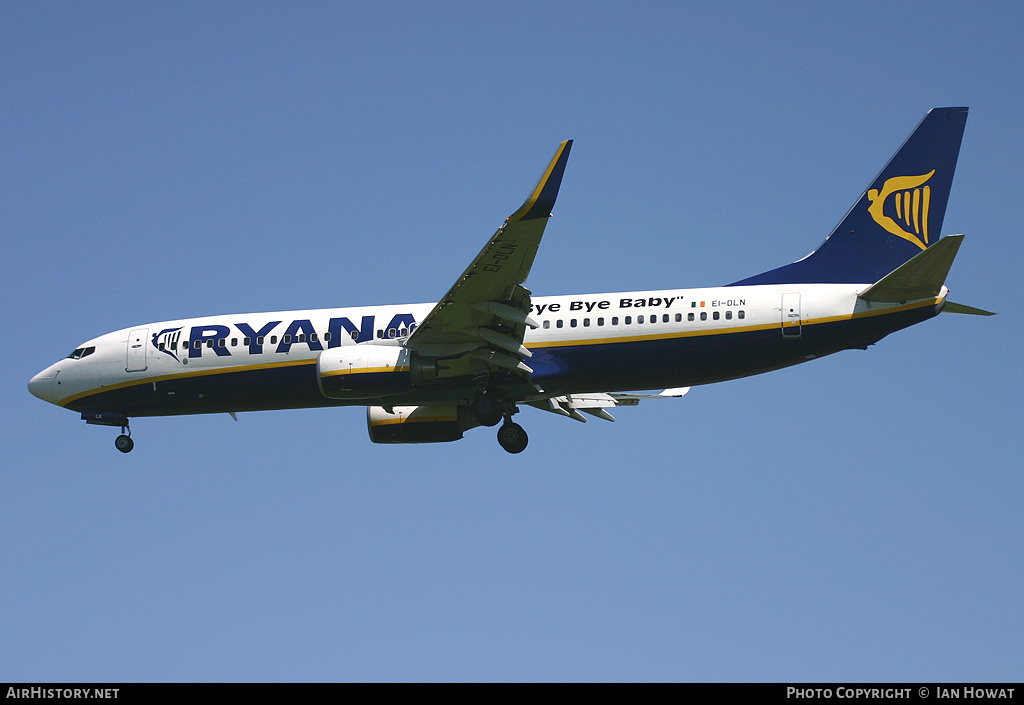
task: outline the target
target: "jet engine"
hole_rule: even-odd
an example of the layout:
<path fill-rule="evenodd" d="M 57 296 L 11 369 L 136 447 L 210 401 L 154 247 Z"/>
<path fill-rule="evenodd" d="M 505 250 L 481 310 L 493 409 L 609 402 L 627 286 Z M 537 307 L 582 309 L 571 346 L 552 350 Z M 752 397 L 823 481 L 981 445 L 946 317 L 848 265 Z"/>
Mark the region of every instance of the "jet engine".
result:
<path fill-rule="evenodd" d="M 401 346 L 393 345 L 359 344 L 329 349 L 320 353 L 317 362 L 317 374 L 321 393 L 328 398 L 339 399 L 353 399 L 376 398 L 409 391 L 413 386 L 409 362 L 410 352 Z"/>
<path fill-rule="evenodd" d="M 367 424 L 371 442 L 389 444 L 447 442 L 462 439 L 464 431 L 479 425 L 466 406 L 454 405 L 439 405 L 437 406 L 400 406 L 390 407 L 391 411 L 379 406 L 371 406 L 367 408 Z"/>

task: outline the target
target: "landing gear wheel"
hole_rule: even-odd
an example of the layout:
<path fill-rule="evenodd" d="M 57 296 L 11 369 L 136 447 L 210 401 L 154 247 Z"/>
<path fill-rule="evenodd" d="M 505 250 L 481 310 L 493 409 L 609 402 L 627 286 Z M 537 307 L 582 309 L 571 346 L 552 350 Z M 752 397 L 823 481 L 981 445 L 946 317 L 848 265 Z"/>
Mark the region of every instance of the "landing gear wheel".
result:
<path fill-rule="evenodd" d="M 514 454 L 520 453 L 527 447 L 528 441 L 528 436 L 525 430 L 517 424 L 512 422 L 507 422 L 502 425 L 497 434 L 498 441 L 502 448 L 508 452 Z"/>
<path fill-rule="evenodd" d="M 504 409 L 499 399 L 494 394 L 480 394 L 471 401 L 470 409 L 472 414 L 480 424 L 489 427 L 496 425 L 501 421 L 504 415 Z"/>
<path fill-rule="evenodd" d="M 121 434 L 115 440 L 115 447 L 123 453 L 129 453 L 134 447 L 134 441 L 127 435 Z"/>

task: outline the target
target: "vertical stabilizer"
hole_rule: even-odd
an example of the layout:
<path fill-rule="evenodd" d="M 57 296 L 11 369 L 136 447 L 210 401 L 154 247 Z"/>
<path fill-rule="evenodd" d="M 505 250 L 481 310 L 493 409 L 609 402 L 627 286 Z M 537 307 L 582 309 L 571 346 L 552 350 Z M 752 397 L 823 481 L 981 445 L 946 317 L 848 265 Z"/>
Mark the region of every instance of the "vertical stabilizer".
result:
<path fill-rule="evenodd" d="M 938 243 L 968 111 L 965 106 L 932 109 L 860 197 L 854 206 L 819 248 L 801 260 L 734 283 L 741 285 L 808 283 L 849 283 L 876 282 L 934 244 Z"/>

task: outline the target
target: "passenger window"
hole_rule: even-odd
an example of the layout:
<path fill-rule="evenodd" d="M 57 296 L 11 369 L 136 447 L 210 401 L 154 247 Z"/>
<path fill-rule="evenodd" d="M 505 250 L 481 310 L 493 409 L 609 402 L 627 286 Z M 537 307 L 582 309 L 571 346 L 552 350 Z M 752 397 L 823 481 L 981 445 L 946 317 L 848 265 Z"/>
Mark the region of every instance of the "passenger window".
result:
<path fill-rule="evenodd" d="M 193 348 L 197 350 L 201 349 L 202 345 L 202 340 L 195 340 L 193 343 Z"/>
<path fill-rule="evenodd" d="M 744 310 L 739 310 L 737 315 L 738 319 L 743 319 L 745 318 L 745 314 Z"/>
<path fill-rule="evenodd" d="M 597 326 L 603 326 L 604 324 L 605 319 L 603 317 L 599 317 L 597 320 Z"/>
<path fill-rule="evenodd" d="M 563 321 L 560 319 L 559 318 L 556 322 L 556 328 L 562 328 L 563 326 Z"/>
<path fill-rule="evenodd" d="M 570 326 L 574 328 L 577 327 L 577 319 L 571 319 L 570 322 Z"/>
<path fill-rule="evenodd" d="M 670 318 L 669 314 L 663 314 L 662 321 L 662 322 L 667 323 L 669 322 Z"/>
<path fill-rule="evenodd" d="M 314 333 L 310 335 L 310 341 L 313 342 L 318 342 L 318 334 Z"/>
<path fill-rule="evenodd" d="M 296 342 L 299 343 L 304 343 L 305 341 L 305 334 L 297 334 L 296 338 Z"/>
<path fill-rule="evenodd" d="M 713 319 L 715 320 L 719 320 L 720 318 L 720 312 L 716 311 L 714 312 L 713 313 Z"/>
<path fill-rule="evenodd" d="M 612 317 L 611 321 L 611 325 L 613 326 L 617 326 L 619 324 L 619 320 L 617 316 L 616 317 Z"/>
<path fill-rule="evenodd" d="M 251 344 L 251 338 L 246 336 L 243 340 L 243 345 L 248 346 L 252 345 Z"/>
<path fill-rule="evenodd" d="M 231 345 L 232 347 L 236 347 L 238 344 L 238 339 L 236 338 L 232 338 L 231 341 Z"/>
<path fill-rule="evenodd" d="M 291 343 L 291 335 L 289 334 L 285 334 L 282 339 L 282 343 L 286 345 Z"/>
<path fill-rule="evenodd" d="M 277 343 L 277 336 L 271 336 L 270 340 L 270 344 L 272 344 L 272 345 Z"/>
<path fill-rule="evenodd" d="M 383 329 L 378 329 L 377 332 L 377 338 L 379 339 L 383 339 L 384 337 L 384 333 Z"/>
<path fill-rule="evenodd" d="M 257 337 L 257 345 L 261 346 L 264 345 L 264 340 L 265 340 L 264 336 L 261 336 Z"/>
<path fill-rule="evenodd" d="M 226 339 L 219 339 L 217 342 L 217 347 L 222 348 L 226 347 Z"/>
<path fill-rule="evenodd" d="M 632 322 L 632 317 L 627 315 L 624 319 L 624 324 L 629 326 Z"/>
<path fill-rule="evenodd" d="M 542 325 L 544 329 L 549 329 L 550 327 L 550 321 L 548 320 L 544 320 Z"/>
<path fill-rule="evenodd" d="M 682 320 L 682 314 L 680 313 L 676 313 L 675 316 L 675 321 L 677 322 L 681 322 Z"/>
<path fill-rule="evenodd" d="M 169 345 L 170 350 L 176 350 L 176 341 L 174 341 L 172 340 Z"/>
<path fill-rule="evenodd" d="M 727 310 L 725 314 L 726 321 L 727 320 L 731 320 L 733 316 L 733 314 L 731 310 Z"/>
<path fill-rule="evenodd" d="M 584 320 L 583 318 L 583 326 L 585 327 L 589 327 L 590 325 L 590 320 L 589 318 L 585 318 Z"/>
<path fill-rule="evenodd" d="M 694 321 L 695 319 L 695 314 L 691 312 L 692 313 L 688 313 L 687 318 L 688 321 Z"/>
<path fill-rule="evenodd" d="M 707 319 L 707 312 L 702 311 L 700 314 L 700 320 L 702 321 L 706 321 Z"/>
<path fill-rule="evenodd" d="M 351 337 L 353 341 L 357 341 L 359 337 L 359 332 L 358 330 L 355 330 L 351 331 Z"/>
<path fill-rule="evenodd" d="M 323 339 L 325 342 L 330 342 L 332 337 L 330 332 L 328 332 L 324 334 Z"/>
<path fill-rule="evenodd" d="M 637 318 L 637 320 L 638 324 L 642 324 L 645 322 L 645 318 L 643 315 L 639 315 Z"/>
<path fill-rule="evenodd" d="M 208 339 L 207 342 L 207 348 L 211 350 L 214 346 L 214 342 L 215 343 L 214 339 Z"/>

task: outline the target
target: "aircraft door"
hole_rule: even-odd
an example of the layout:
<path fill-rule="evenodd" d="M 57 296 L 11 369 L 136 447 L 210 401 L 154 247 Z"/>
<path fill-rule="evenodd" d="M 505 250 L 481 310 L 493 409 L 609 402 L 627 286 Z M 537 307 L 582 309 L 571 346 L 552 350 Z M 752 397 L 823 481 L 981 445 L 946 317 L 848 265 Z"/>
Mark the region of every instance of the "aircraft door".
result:
<path fill-rule="evenodd" d="M 801 319 L 800 296 L 800 292 L 788 292 L 782 294 L 781 322 L 782 336 L 789 338 L 800 338 L 802 332 Z"/>
<path fill-rule="evenodd" d="M 126 359 L 126 372 L 139 372 L 147 370 L 147 361 L 146 356 L 147 350 L 148 328 L 132 330 L 129 335 L 127 346 Z"/>

